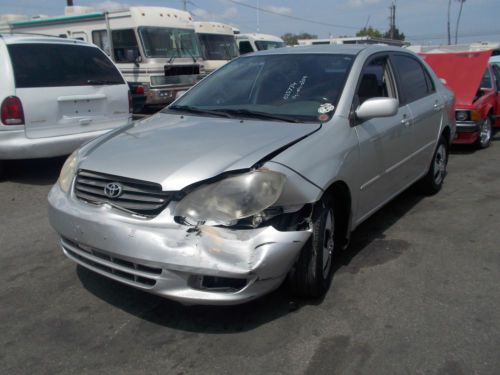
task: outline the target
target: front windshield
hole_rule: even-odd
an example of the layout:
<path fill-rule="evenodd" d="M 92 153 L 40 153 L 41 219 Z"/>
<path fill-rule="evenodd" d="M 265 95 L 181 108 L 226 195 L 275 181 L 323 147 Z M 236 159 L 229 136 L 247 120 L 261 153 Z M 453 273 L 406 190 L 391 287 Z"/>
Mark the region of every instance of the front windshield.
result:
<path fill-rule="evenodd" d="M 284 47 L 286 43 L 282 42 L 272 41 L 255 41 L 255 44 L 258 50 L 266 50 L 271 49 Z"/>
<path fill-rule="evenodd" d="M 243 57 L 232 61 L 205 79 L 174 103 L 171 109 L 166 107 L 165 111 L 188 109 L 199 111 L 226 112 L 236 117 L 242 117 L 250 111 L 279 116 L 286 116 L 297 121 L 308 122 L 318 122 L 323 108 L 328 108 L 329 114 L 333 114 L 344 85 L 354 57 L 350 55 L 330 54 L 281 54 Z"/>
<path fill-rule="evenodd" d="M 202 47 L 204 58 L 207 60 L 230 60 L 238 56 L 238 53 L 234 35 L 209 34 L 201 33 L 198 36 Z"/>
<path fill-rule="evenodd" d="M 139 32 L 143 45 L 143 47 L 146 57 L 153 58 L 170 58 L 174 57 L 183 58 L 196 58 L 201 57 L 197 39 L 194 30 L 190 29 L 186 29 L 159 27 L 138 27 Z"/>

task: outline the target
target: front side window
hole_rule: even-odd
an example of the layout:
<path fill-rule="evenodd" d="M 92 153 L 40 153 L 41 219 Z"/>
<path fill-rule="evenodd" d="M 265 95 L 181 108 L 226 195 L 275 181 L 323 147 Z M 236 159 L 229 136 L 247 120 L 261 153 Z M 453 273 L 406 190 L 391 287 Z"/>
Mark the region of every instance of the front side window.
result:
<path fill-rule="evenodd" d="M 238 53 L 234 36 L 232 35 L 210 34 L 200 33 L 198 35 L 203 51 L 204 58 L 207 60 L 230 60 L 238 56 Z"/>
<path fill-rule="evenodd" d="M 349 55 L 327 54 L 285 54 L 279 55 L 256 56 L 240 58 L 233 61 L 206 78 L 177 101 L 174 107 L 188 107 L 192 109 L 225 112 L 237 116 L 241 114 L 244 118 L 244 112 L 253 111 L 266 114 L 281 115 L 300 121 L 314 122 L 318 121 L 318 111 L 320 107 L 327 108 L 333 113 L 341 94 L 354 57 Z"/>
<path fill-rule="evenodd" d="M 432 89 L 428 86 L 428 79 L 425 74 L 426 74 L 422 65 L 419 61 L 411 56 L 396 54 L 392 58 L 395 68 L 397 69 L 400 80 L 400 84 L 403 95 L 405 99 L 406 103 L 410 103 L 426 96 L 432 93 Z"/>
<path fill-rule="evenodd" d="M 48 87 L 75 86 L 121 84 L 125 83 L 117 69 L 105 54 L 97 48 L 70 44 L 40 44 L 17 44 L 7 45 L 11 59 L 17 88 Z"/>
<path fill-rule="evenodd" d="M 183 29 L 160 27 L 139 27 L 139 34 L 141 38 L 146 57 L 155 58 L 170 58 L 174 57 L 183 58 L 197 58 L 201 56 L 196 35 L 193 29 Z"/>
<path fill-rule="evenodd" d="M 134 30 L 132 29 L 126 29 L 122 30 L 115 30 L 111 31 L 113 47 L 113 52 L 114 60 L 118 63 L 131 63 L 135 61 L 140 54 L 138 45 Z"/>
<path fill-rule="evenodd" d="M 494 74 L 495 80 L 496 90 L 499 91 L 500 91 L 500 68 L 496 65 L 492 65 L 492 69 Z"/>
<path fill-rule="evenodd" d="M 488 89 L 492 89 L 493 88 L 490 71 L 489 70 L 487 67 L 482 78 L 480 88 Z"/>
<path fill-rule="evenodd" d="M 386 97 L 397 98 L 397 94 L 389 65 L 387 56 L 379 56 L 374 58 L 365 65 L 362 71 L 355 98 L 354 108 L 369 99 L 379 97 Z"/>
<path fill-rule="evenodd" d="M 255 44 L 257 48 L 259 51 L 264 50 L 272 49 L 276 48 L 280 48 L 285 46 L 285 43 L 283 42 L 271 41 L 255 41 Z"/>

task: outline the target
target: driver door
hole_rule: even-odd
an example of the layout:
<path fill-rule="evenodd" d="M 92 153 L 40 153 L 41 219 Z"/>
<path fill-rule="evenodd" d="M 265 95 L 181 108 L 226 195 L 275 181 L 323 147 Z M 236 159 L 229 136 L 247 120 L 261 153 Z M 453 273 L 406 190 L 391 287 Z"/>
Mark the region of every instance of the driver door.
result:
<path fill-rule="evenodd" d="M 408 146 L 412 139 L 411 120 L 411 113 L 407 105 L 400 105 L 397 114 L 391 117 L 375 118 L 360 122 L 356 122 L 354 128 L 358 137 L 360 162 L 358 173 L 358 179 L 359 197 L 357 211 L 357 223 L 362 221 L 401 190 L 408 181 L 408 174 L 404 167 L 405 161 L 410 154 Z M 358 82 L 358 87 L 353 102 L 353 110 L 368 99 L 378 97 L 391 97 L 399 100 L 399 95 L 388 55 L 383 54 L 375 56 L 368 60 L 363 69 Z"/>

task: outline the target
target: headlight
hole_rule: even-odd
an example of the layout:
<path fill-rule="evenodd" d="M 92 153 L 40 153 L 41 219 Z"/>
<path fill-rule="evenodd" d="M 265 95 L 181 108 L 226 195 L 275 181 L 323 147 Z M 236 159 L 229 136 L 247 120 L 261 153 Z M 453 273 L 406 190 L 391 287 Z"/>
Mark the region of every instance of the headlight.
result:
<path fill-rule="evenodd" d="M 212 222 L 219 224 L 228 225 L 237 220 L 255 215 L 273 205 L 281 195 L 286 178 L 282 173 L 261 169 L 233 177 L 229 177 L 217 182 L 199 188 L 190 193 L 176 205 L 175 216 L 186 218 L 194 223 L 205 222 Z"/>
<path fill-rule="evenodd" d="M 465 121 L 469 120 L 469 111 L 456 111 L 456 120 L 459 121 Z"/>
<path fill-rule="evenodd" d="M 62 167 L 58 181 L 60 187 L 64 192 L 68 192 L 75 174 L 78 160 L 78 151 L 75 151 L 69 156 Z"/>

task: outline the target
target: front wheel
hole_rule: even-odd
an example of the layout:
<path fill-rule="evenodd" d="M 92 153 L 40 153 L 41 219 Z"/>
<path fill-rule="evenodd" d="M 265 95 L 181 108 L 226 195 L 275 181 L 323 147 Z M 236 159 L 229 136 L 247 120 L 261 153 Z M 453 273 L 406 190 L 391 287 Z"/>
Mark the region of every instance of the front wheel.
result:
<path fill-rule="evenodd" d="M 419 184 L 420 189 L 427 195 L 431 195 L 435 194 L 441 190 L 443 183 L 447 173 L 448 151 L 448 144 L 445 138 L 441 136 L 432 159 L 431 164 L 427 173 L 420 181 Z"/>
<path fill-rule="evenodd" d="M 332 271 L 333 254 L 338 246 L 335 236 L 335 232 L 337 223 L 333 203 L 330 199 L 324 197 L 318 203 L 316 211 L 313 215 L 313 225 L 312 236 L 301 251 L 301 253 L 294 267 L 289 274 L 289 286 L 294 294 L 301 297 L 312 298 L 317 298 L 322 296 L 327 291 Z"/>
<path fill-rule="evenodd" d="M 483 149 L 489 147 L 490 143 L 491 143 L 492 133 L 492 122 L 490 117 L 487 117 L 483 122 L 480 127 L 480 133 L 476 145 L 479 149 Z"/>

